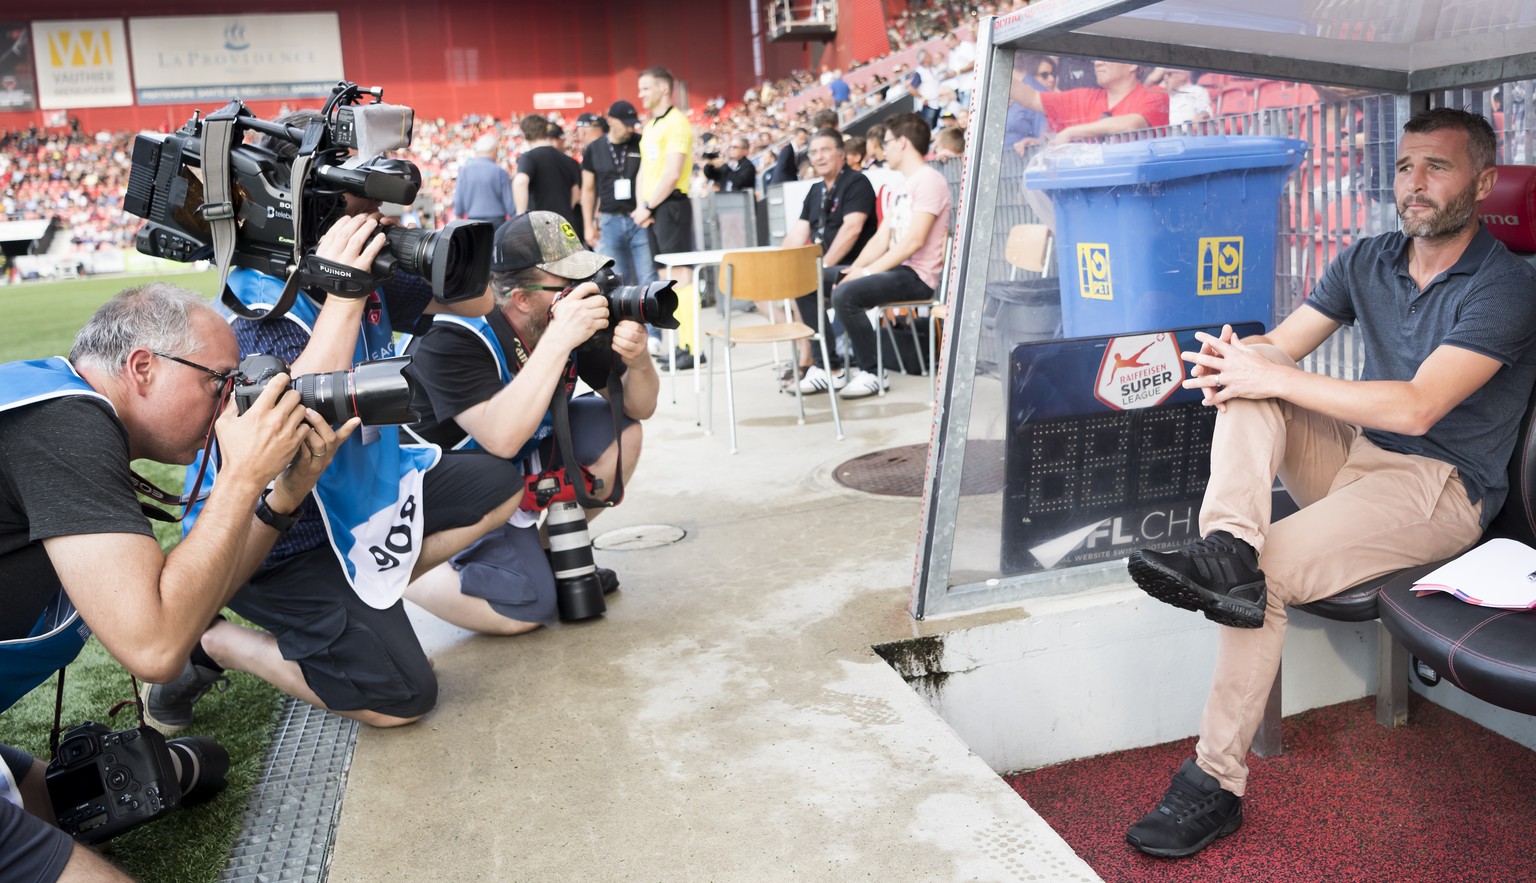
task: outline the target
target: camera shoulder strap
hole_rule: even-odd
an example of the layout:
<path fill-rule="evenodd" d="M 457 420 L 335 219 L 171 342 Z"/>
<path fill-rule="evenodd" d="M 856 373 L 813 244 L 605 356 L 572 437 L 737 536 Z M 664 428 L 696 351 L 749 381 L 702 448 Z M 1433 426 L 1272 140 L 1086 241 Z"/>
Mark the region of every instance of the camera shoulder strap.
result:
<path fill-rule="evenodd" d="M 624 492 L 620 415 L 622 407 L 623 389 L 618 370 L 618 365 L 614 363 L 608 377 L 606 396 L 612 421 L 614 444 L 618 444 L 614 478 L 611 489 L 605 499 L 590 495 L 585 481 L 572 482 L 577 503 L 585 509 L 614 507 L 622 501 Z M 568 468 L 582 468 L 574 453 L 568 408 L 569 390 L 557 388 L 551 402 L 555 438 L 562 463 Z M 617 364 L 617 355 L 612 357 Z"/>
<path fill-rule="evenodd" d="M 54 719 L 49 739 L 50 759 L 57 757 L 59 741 L 62 730 L 61 722 L 66 666 L 59 667 L 57 681 Z M 139 694 L 137 679 L 130 673 L 129 675 L 132 687 L 133 703 L 137 711 L 140 729 L 146 726 L 143 707 L 143 701 Z M 109 716 L 114 716 L 128 703 L 126 699 L 115 704 L 108 712 Z"/>
<path fill-rule="evenodd" d="M 218 289 L 223 303 L 238 315 L 248 318 L 257 318 L 258 314 L 244 307 L 227 287 L 227 280 L 238 237 L 238 232 L 229 163 L 229 157 L 234 141 L 234 130 L 240 104 L 234 102 L 208 117 L 202 124 L 200 149 L 202 162 L 205 201 L 198 210 L 209 225 L 213 242 L 214 260 L 219 272 Z"/>

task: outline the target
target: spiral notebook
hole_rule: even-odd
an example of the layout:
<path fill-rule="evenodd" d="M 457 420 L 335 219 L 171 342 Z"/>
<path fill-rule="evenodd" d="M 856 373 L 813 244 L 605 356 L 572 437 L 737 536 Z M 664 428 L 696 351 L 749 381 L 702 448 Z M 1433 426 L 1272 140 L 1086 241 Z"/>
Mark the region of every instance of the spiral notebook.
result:
<path fill-rule="evenodd" d="M 1515 540 L 1501 538 L 1491 540 L 1474 548 L 1431 572 L 1414 584 L 1413 590 L 1421 595 L 1434 591 L 1447 592 L 1466 602 L 1481 606 L 1508 609 L 1536 609 L 1536 549 Z"/>

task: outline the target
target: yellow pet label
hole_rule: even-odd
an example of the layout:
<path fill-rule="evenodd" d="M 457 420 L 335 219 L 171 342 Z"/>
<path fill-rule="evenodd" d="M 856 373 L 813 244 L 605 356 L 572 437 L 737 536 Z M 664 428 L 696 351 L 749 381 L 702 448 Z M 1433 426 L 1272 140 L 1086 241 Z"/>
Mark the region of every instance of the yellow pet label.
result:
<path fill-rule="evenodd" d="M 1076 247 L 1080 294 L 1085 298 L 1112 300 L 1112 286 L 1109 247 L 1108 243 L 1078 243 Z"/>
<path fill-rule="evenodd" d="M 1197 294 L 1201 296 L 1236 294 L 1242 293 L 1243 236 L 1231 237 L 1209 237 L 1199 239 L 1199 270 Z"/>

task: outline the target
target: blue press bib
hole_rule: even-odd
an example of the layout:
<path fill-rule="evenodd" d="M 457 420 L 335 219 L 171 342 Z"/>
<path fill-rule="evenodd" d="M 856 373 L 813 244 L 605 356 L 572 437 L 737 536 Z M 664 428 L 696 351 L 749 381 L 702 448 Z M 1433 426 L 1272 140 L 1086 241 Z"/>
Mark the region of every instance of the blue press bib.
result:
<path fill-rule="evenodd" d="M 0 711 L 8 708 L 58 670 L 74 660 L 92 633 L 89 626 L 84 623 L 61 587 L 27 637 L 0 642 Z M 74 395 L 92 396 L 110 404 L 109 400 L 89 386 L 64 358 L 54 357 L 48 359 L 0 364 L 0 412 L 55 398 Z"/>
<path fill-rule="evenodd" d="M 401 445 L 398 426 L 370 427 L 378 433 L 365 444 L 361 428 L 341 446 L 316 485 L 315 494 L 330 543 L 353 589 L 362 600 L 379 610 L 390 607 L 402 597 L 421 549 L 423 534 L 422 486 L 424 473 L 435 465 L 442 451 L 431 444 Z M 271 310 L 284 286 L 281 279 L 239 267 L 229 274 L 229 289 L 250 309 Z M 383 322 L 365 323 L 354 352 L 354 362 L 392 357 L 395 353 L 386 311 Z M 302 292 L 281 320 L 294 322 L 311 335 L 320 307 Z M 211 468 L 199 493 L 212 486 L 216 470 Z M 197 461 L 188 468 L 187 483 L 196 479 Z M 200 505 L 183 525 L 189 531 Z"/>

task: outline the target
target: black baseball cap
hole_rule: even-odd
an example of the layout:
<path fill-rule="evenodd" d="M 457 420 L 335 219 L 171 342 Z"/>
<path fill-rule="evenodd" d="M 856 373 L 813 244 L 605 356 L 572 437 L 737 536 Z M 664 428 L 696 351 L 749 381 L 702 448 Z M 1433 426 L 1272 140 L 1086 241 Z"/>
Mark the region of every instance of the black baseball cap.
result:
<path fill-rule="evenodd" d="M 628 101 L 620 100 L 611 104 L 606 116 L 619 120 L 627 126 L 633 126 L 638 124 L 639 118 L 635 107 Z"/>

